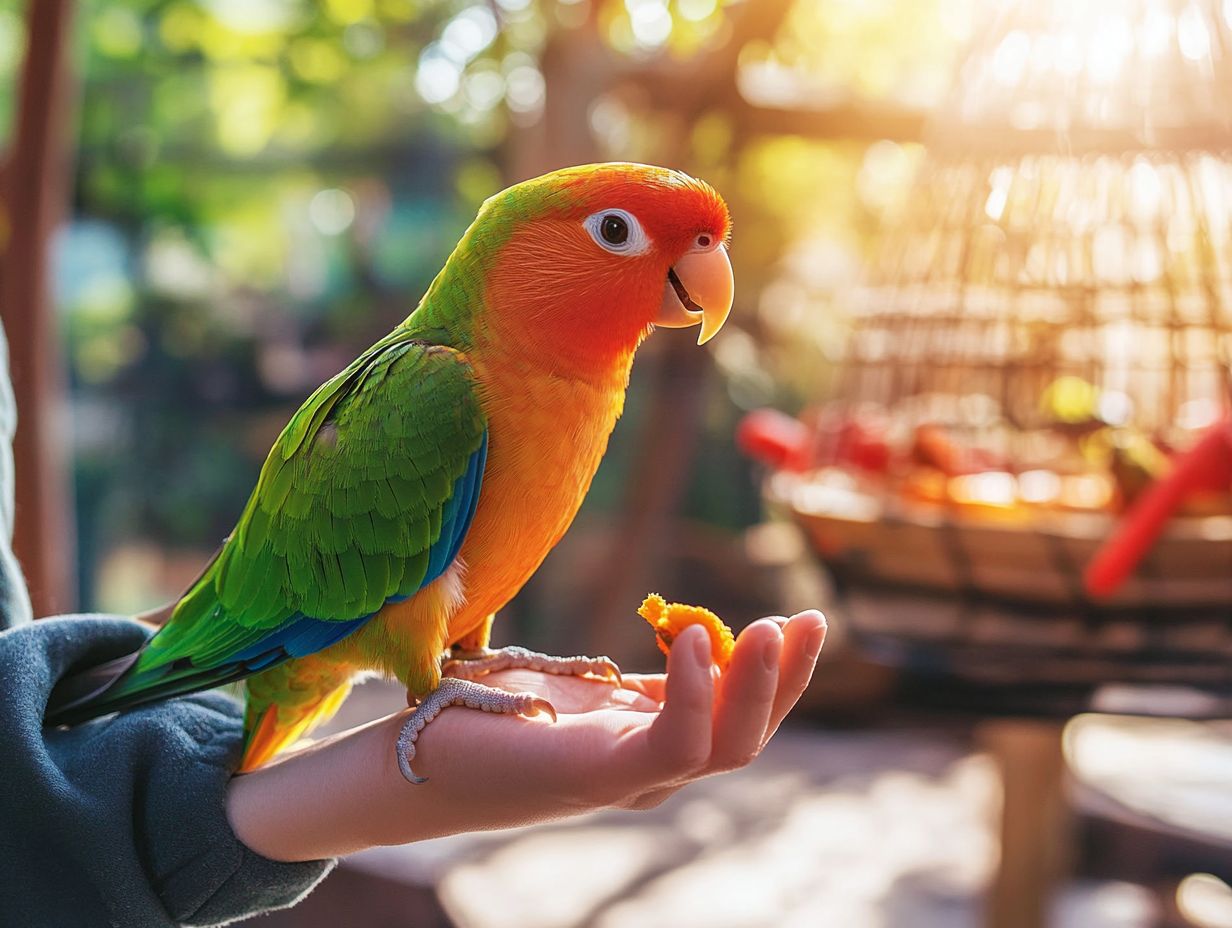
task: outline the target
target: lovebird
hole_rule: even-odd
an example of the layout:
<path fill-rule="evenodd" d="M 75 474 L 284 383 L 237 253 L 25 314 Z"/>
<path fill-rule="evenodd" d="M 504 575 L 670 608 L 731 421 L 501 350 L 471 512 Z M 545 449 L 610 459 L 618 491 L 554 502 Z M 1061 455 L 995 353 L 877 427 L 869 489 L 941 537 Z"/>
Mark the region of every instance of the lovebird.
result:
<path fill-rule="evenodd" d="M 482 685 L 484 673 L 511 666 L 620 679 L 606 658 L 558 658 L 514 648 L 488 649 L 493 617 L 524 585 L 568 528 L 583 501 L 623 406 L 635 351 L 655 328 L 700 326 L 699 345 L 718 333 L 733 304 L 734 280 L 727 251 L 731 216 L 722 198 L 707 184 L 675 170 L 626 162 L 569 167 L 516 185 L 488 199 L 411 315 L 307 399 L 278 436 L 237 524 L 196 582 L 170 607 L 164 625 L 137 652 L 68 679 L 54 692 L 46 723 L 64 724 L 241 680 L 246 682 L 245 745 L 240 772 L 259 768 L 336 712 L 357 677 L 375 672 L 403 683 L 414 710 L 395 745 L 404 777 L 420 783 L 410 766 L 419 730 L 449 704 L 526 715 L 553 711 L 543 699 Z"/>

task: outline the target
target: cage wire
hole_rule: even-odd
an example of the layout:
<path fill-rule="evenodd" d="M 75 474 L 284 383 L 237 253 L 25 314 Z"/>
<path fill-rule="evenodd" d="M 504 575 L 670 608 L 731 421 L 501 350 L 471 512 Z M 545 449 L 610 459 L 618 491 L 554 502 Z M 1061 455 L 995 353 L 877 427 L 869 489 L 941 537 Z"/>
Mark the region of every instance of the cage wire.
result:
<path fill-rule="evenodd" d="M 1232 0 L 1027 0 L 1007 6 L 973 47 L 950 98 L 931 125 L 926 160 L 897 221 L 885 235 L 855 304 L 838 401 L 819 412 L 809 474 L 776 474 L 770 489 L 804 523 L 846 598 L 852 624 L 868 646 L 887 659 L 986 680 L 1070 684 L 1122 681 L 1184 682 L 1232 689 L 1232 481 L 1191 496 L 1132 579 L 1108 602 L 1084 594 L 1081 571 L 1135 497 L 1232 407 Z"/>

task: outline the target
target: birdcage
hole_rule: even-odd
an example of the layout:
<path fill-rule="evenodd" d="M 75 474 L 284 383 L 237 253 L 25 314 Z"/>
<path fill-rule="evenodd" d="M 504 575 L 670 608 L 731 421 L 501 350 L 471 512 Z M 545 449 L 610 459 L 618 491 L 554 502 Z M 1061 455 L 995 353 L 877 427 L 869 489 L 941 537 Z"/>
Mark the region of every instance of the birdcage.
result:
<path fill-rule="evenodd" d="M 1232 289 L 1232 4 L 1206 0 L 1026 0 L 1008 8 L 979 42 L 960 73 L 956 90 L 931 127 L 926 161 L 900 219 L 886 235 L 855 306 L 838 401 L 811 414 L 808 453 L 772 476 L 768 492 L 805 527 L 845 599 L 848 622 L 874 655 L 983 680 L 1080 684 L 1118 680 L 1232 686 Z M 1083 579 L 1098 551 L 1123 533 L 1136 508 L 1203 438 L 1218 460 L 1194 471 L 1127 581 L 1097 597 Z"/>

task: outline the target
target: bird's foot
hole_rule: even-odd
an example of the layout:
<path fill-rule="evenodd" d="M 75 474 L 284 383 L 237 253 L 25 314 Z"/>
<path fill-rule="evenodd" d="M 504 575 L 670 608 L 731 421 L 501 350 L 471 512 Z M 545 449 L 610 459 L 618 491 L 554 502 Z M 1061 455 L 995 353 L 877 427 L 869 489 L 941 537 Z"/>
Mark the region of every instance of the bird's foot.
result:
<path fill-rule="evenodd" d="M 446 677 L 465 680 L 475 680 L 488 674 L 507 669 L 525 669 L 559 675 L 588 676 L 602 679 L 619 687 L 622 682 L 621 670 L 613 661 L 606 657 L 593 658 L 584 656 L 564 657 L 553 656 L 519 647 L 506 647 L 498 650 L 484 649 L 473 651 L 454 649 L 442 667 L 442 674 Z"/>
<path fill-rule="evenodd" d="M 548 714 L 554 723 L 557 716 L 554 708 L 548 700 L 531 693 L 513 693 L 484 685 L 467 679 L 447 678 L 441 680 L 439 686 L 419 702 L 402 727 L 396 745 L 399 768 L 405 779 L 412 784 L 424 783 L 428 778 L 416 775 L 410 766 L 416 754 L 416 742 L 422 730 L 449 706 L 462 706 L 487 712 L 532 717 L 540 713 Z"/>

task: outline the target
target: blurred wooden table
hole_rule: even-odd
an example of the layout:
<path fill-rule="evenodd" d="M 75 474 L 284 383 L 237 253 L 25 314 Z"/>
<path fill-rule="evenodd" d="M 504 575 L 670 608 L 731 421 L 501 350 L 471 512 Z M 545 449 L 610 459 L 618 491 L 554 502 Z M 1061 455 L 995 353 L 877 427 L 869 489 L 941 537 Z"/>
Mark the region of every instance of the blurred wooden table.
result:
<path fill-rule="evenodd" d="M 1072 814 L 1065 793 L 1066 768 L 1062 743 L 1063 723 L 1056 720 L 1012 719 L 992 719 L 977 726 L 977 744 L 993 759 L 1000 774 L 1003 794 L 1000 828 L 1000 859 L 988 894 L 985 928 L 1045 928 L 1049 924 L 1051 904 L 1071 865 Z"/>

